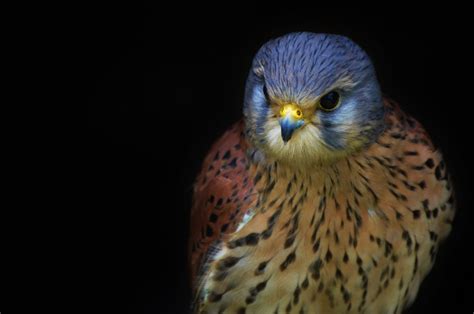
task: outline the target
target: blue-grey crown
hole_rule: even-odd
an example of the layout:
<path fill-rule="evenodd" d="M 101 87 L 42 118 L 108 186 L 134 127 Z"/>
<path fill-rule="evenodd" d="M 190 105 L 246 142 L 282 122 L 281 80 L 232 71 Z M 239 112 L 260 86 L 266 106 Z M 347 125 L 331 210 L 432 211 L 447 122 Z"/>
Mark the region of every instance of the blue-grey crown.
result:
<path fill-rule="evenodd" d="M 280 97 L 287 98 L 297 101 L 304 97 L 312 95 L 319 95 L 341 78 L 345 77 L 349 78 L 354 82 L 361 82 L 368 78 L 373 78 L 375 74 L 371 61 L 365 52 L 356 44 L 346 37 L 338 35 L 319 34 L 303 32 L 301 33 L 291 33 L 268 42 L 261 48 L 254 59 L 253 68 L 263 66 L 265 83 L 268 89 Z"/>

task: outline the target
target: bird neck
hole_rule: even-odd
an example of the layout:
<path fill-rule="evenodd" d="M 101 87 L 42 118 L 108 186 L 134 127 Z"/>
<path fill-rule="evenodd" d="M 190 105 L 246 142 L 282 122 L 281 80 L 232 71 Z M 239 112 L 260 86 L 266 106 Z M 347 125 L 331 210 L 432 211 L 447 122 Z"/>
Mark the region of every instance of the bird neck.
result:
<path fill-rule="evenodd" d="M 292 164 L 267 157 L 259 148 L 248 148 L 247 153 L 249 158 L 250 166 L 256 172 L 265 173 L 270 179 L 279 180 L 296 180 L 296 178 L 307 183 L 316 184 L 322 184 L 328 180 L 335 186 L 338 181 L 342 181 L 352 179 L 360 180 L 360 178 L 353 178 L 360 166 L 361 160 L 365 159 L 363 152 L 358 152 L 352 155 L 345 156 L 345 157 L 336 159 L 330 162 L 299 165 L 299 164 Z"/>
<path fill-rule="evenodd" d="M 359 200 L 375 205 L 378 201 L 378 187 L 371 188 L 369 181 L 377 183 L 383 170 L 379 164 L 371 162 L 371 158 L 367 154 L 367 150 L 346 157 L 330 164 L 322 165 L 316 165 L 311 168 L 304 168 L 292 167 L 280 162 L 266 158 L 259 149 L 249 149 L 250 168 L 254 178 L 254 187 L 259 196 L 256 208 L 265 208 L 258 206 L 287 194 L 291 200 L 292 194 L 296 198 L 301 196 L 301 201 L 310 198 L 312 202 L 320 203 L 327 199 L 336 199 L 338 194 L 345 199 L 350 195 L 355 196 L 348 200 L 355 207 L 359 207 Z"/>

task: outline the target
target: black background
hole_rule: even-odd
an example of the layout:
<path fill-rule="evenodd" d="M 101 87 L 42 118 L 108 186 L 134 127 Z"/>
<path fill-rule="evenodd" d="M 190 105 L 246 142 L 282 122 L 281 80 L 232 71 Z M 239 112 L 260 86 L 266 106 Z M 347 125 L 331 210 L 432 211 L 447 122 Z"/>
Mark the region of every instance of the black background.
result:
<path fill-rule="evenodd" d="M 82 214 L 86 221 L 84 233 L 87 260 L 92 267 L 93 279 L 82 298 L 95 303 L 91 310 L 99 312 L 158 313 L 186 313 L 188 306 L 189 294 L 187 290 L 186 254 L 192 183 L 206 152 L 212 143 L 229 125 L 240 117 L 245 79 L 253 56 L 261 45 L 269 39 L 293 31 L 306 31 L 336 33 L 348 36 L 361 45 L 373 59 L 384 92 L 399 102 L 405 110 L 422 122 L 434 140 L 442 149 L 454 179 L 459 207 L 452 234 L 441 251 L 434 269 L 422 285 L 418 298 L 409 313 L 433 312 L 472 313 L 472 260 L 470 256 L 472 233 L 472 196 L 469 177 L 472 173 L 469 155 L 471 117 L 466 102 L 469 92 L 460 88 L 458 83 L 463 80 L 462 54 L 467 47 L 460 34 L 464 30 L 457 10 L 400 8 L 389 6 L 377 8 L 348 8 L 343 5 L 328 7 L 314 3 L 312 7 L 281 7 L 276 4 L 260 7 L 234 3 L 222 8 L 218 5 L 193 7 L 181 4 L 174 8 L 148 4 L 132 7 L 128 4 L 115 4 L 91 7 L 92 19 L 83 21 L 86 31 L 85 61 L 86 65 L 87 128 L 84 133 L 82 162 L 86 170 L 87 183 L 81 186 L 81 192 L 87 203 Z"/>

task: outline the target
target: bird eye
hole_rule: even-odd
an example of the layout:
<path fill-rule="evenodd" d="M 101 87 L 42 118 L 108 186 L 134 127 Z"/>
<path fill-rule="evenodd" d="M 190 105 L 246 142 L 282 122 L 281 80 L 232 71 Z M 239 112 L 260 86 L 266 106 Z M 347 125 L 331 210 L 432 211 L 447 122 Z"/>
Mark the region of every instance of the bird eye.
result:
<path fill-rule="evenodd" d="M 270 98 L 268 94 L 268 91 L 266 85 L 263 85 L 263 93 L 268 104 L 269 102 L 270 104 Z"/>
<path fill-rule="evenodd" d="M 335 91 L 331 91 L 322 97 L 321 98 L 319 102 L 319 107 L 324 110 L 327 111 L 331 111 L 337 108 L 340 102 L 340 98 L 339 94 Z"/>

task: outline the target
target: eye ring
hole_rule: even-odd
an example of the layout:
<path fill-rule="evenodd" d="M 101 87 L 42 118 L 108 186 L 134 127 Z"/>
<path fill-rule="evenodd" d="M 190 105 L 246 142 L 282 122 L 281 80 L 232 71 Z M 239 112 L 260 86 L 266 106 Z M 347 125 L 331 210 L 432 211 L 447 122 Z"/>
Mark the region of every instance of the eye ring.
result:
<path fill-rule="evenodd" d="M 341 104 L 340 97 L 341 99 L 340 94 L 336 91 L 331 91 L 326 94 L 320 98 L 319 103 L 319 108 L 320 108 L 325 111 L 329 112 L 334 110 Z"/>
<path fill-rule="evenodd" d="M 299 110 L 296 111 L 296 115 L 299 119 L 302 115 L 302 112 Z"/>

